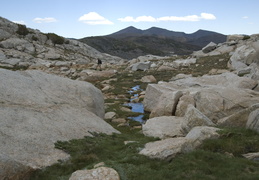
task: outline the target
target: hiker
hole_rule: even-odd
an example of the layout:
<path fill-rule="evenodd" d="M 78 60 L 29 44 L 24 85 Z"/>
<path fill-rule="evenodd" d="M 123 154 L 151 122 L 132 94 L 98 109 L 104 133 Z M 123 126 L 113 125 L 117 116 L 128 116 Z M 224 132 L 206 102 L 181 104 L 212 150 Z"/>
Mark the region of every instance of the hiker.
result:
<path fill-rule="evenodd" d="M 102 61 L 98 58 L 97 60 L 97 64 L 96 69 L 96 71 L 99 66 L 100 70 L 102 70 L 101 67 Z"/>

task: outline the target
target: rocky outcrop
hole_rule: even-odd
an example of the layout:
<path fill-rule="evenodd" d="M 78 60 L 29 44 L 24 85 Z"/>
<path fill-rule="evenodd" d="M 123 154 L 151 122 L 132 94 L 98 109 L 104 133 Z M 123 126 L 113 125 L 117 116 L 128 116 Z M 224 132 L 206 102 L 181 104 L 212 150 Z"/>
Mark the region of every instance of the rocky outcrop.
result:
<path fill-rule="evenodd" d="M 251 105 L 253 106 L 249 106 L 249 107 L 237 112 L 235 112 L 229 116 L 226 117 L 221 119 L 217 122 L 217 125 L 224 127 L 248 127 L 247 123 L 248 124 L 251 124 L 247 122 L 250 122 L 248 118 L 251 112 L 256 111 L 254 110 L 259 109 L 259 105 L 258 103 L 256 104 Z"/>
<path fill-rule="evenodd" d="M 44 34 L 37 30 L 31 29 L 23 25 L 19 25 L 0 17 L 0 59 L 0 67 L 15 69 L 39 69 L 44 70 L 43 66 L 48 68 L 52 67 L 60 67 L 60 65 L 56 65 L 57 61 L 62 62 L 63 66 L 71 68 L 72 65 L 89 65 L 90 62 L 96 64 L 97 58 L 100 58 L 104 64 L 117 64 L 121 61 L 124 61 L 121 58 L 102 53 L 87 45 L 76 40 L 66 39 L 55 34 Z M 51 72 L 57 74 L 57 68 Z M 63 72 L 59 68 L 59 73 Z"/>
<path fill-rule="evenodd" d="M 232 73 L 223 73 L 225 74 L 209 76 L 207 75 L 200 77 L 190 77 L 183 79 L 176 80 L 168 83 L 153 84 L 149 84 L 146 90 L 146 95 L 143 103 L 145 110 L 151 112 L 152 115 L 158 109 L 165 109 L 156 114 L 159 116 L 168 116 L 166 109 L 171 110 L 167 112 L 175 112 L 179 113 L 183 116 L 182 112 L 186 112 L 186 109 L 189 103 L 194 104 L 196 108 L 215 123 L 220 119 L 229 116 L 234 113 L 249 107 L 259 102 L 259 96 L 258 92 L 252 90 L 257 86 L 257 81 L 244 77 L 240 77 Z M 177 92 L 181 92 L 181 95 L 176 98 L 172 99 L 174 94 L 180 94 Z M 187 95 L 188 95 L 188 98 L 181 98 Z M 164 101 L 161 101 L 161 97 L 163 97 Z M 171 113 L 171 115 L 175 115 L 177 113 Z"/>
<path fill-rule="evenodd" d="M 181 127 L 184 134 L 186 134 L 195 127 L 198 126 L 215 126 L 215 124 L 207 117 L 194 107 L 195 106 L 191 105 L 192 104 L 188 105 L 187 110 L 184 117 L 183 121 L 181 123 Z"/>
<path fill-rule="evenodd" d="M 104 167 L 99 167 L 99 168 L 88 170 L 79 170 L 73 173 L 69 179 L 70 180 L 120 180 L 119 174 L 113 169 L 112 168 Z"/>
<path fill-rule="evenodd" d="M 259 53 L 259 41 L 254 41 L 256 42 L 248 42 L 245 44 L 241 46 L 236 49 L 231 57 L 229 62 L 229 66 L 231 69 L 238 70 L 243 69 L 252 64 L 253 63 L 258 63 L 259 61 L 259 57 L 258 59 Z"/>
<path fill-rule="evenodd" d="M 151 158 L 160 159 L 169 161 L 173 159 L 176 156 L 180 154 L 187 153 L 192 151 L 201 145 L 204 140 L 209 139 L 215 139 L 219 137 L 219 134 L 216 132 L 220 129 L 212 127 L 210 127 L 202 126 L 204 127 L 196 127 L 191 130 L 185 137 L 169 138 L 158 141 L 152 142 L 146 144 L 144 149 L 142 149 L 139 153 L 143 155 L 147 156 Z"/>
<path fill-rule="evenodd" d="M 221 43 L 217 45 L 214 44 L 213 47 L 215 49 L 208 49 L 210 50 L 205 52 L 203 51 L 207 48 L 205 47 L 204 46 L 203 50 L 194 52 L 192 55 L 197 58 L 207 56 L 221 55 L 227 53 L 231 56 L 229 61 L 228 63 L 228 67 L 232 70 L 237 71 L 237 72 L 240 76 L 244 76 L 249 77 L 256 80 L 259 80 L 259 75 L 258 66 L 259 58 L 258 60 L 259 54 L 259 34 L 255 34 L 250 36 L 242 35 L 229 35 L 226 42 L 225 43 Z"/>
<path fill-rule="evenodd" d="M 0 69 L 0 76 L 1 80 L 0 87 L 0 105 L 1 123 L 0 130 L 1 134 L 0 139 L 0 152 L 23 165 L 32 169 L 39 168 L 50 165 L 56 162 L 60 159 L 64 159 L 68 158 L 68 154 L 60 150 L 54 148 L 54 143 L 58 141 L 65 141 L 86 136 L 91 136 L 91 132 L 111 134 L 118 132 L 103 120 L 104 114 L 104 101 L 101 91 L 96 88 L 91 84 L 85 82 L 72 80 L 48 74 L 38 71 L 12 71 Z"/>

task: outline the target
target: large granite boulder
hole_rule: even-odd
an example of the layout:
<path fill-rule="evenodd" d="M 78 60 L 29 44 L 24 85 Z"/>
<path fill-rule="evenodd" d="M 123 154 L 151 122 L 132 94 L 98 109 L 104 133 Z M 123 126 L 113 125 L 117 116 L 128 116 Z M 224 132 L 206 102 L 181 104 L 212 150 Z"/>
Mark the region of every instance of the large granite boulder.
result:
<path fill-rule="evenodd" d="M 163 116 L 169 116 L 174 115 L 176 110 L 176 106 L 179 100 L 183 93 L 182 92 L 177 90 L 173 87 L 162 84 L 149 84 L 147 87 L 145 97 L 143 102 L 144 108 L 146 111 L 151 112 L 150 117 L 150 118 L 154 117 Z"/>
<path fill-rule="evenodd" d="M 229 116 L 225 117 L 221 119 L 217 122 L 217 125 L 227 127 L 248 127 L 248 124 L 250 124 L 249 119 L 249 117 L 250 113 L 257 109 L 259 109 L 259 105 L 258 103 L 246 108 L 241 110 L 234 113 Z"/>
<path fill-rule="evenodd" d="M 221 129 L 215 127 L 201 126 L 196 126 L 187 134 L 185 138 L 189 140 L 190 142 L 190 146 L 189 144 L 188 149 L 185 149 L 185 152 L 189 152 L 195 149 L 201 145 L 202 145 L 203 141 L 207 139 L 216 139 L 220 137 L 219 133 L 217 132 Z"/>
<path fill-rule="evenodd" d="M 151 62 L 149 61 L 147 62 L 139 62 L 135 64 L 134 63 L 131 67 L 132 71 L 136 71 L 140 70 L 141 71 L 145 71 L 149 69 L 150 69 L 151 65 Z"/>
<path fill-rule="evenodd" d="M 178 137 L 183 136 L 182 130 L 181 127 L 181 122 L 183 121 L 183 117 L 169 116 L 162 116 L 160 117 L 155 117 L 148 120 L 147 121 L 142 127 L 142 131 L 145 136 L 157 137 L 161 139 L 163 139 L 173 137 Z"/>
<path fill-rule="evenodd" d="M 219 137 L 219 134 L 216 132 L 220 129 L 214 127 L 198 126 L 194 128 L 184 137 L 170 138 L 169 138 L 153 142 L 148 142 L 145 146 L 139 153 L 148 157 L 151 158 L 166 160 L 170 161 L 171 160 L 177 155 L 190 152 L 194 150 L 201 145 L 204 140 L 209 139 L 215 139 Z"/>
<path fill-rule="evenodd" d="M 177 107 L 175 114 L 177 116 L 181 117 L 185 116 L 185 114 L 189 105 L 193 105 L 194 107 L 195 103 L 194 97 L 187 92 L 188 93 L 186 93 L 182 96 L 180 98 L 178 102 Z"/>
<path fill-rule="evenodd" d="M 1 124 L 0 129 L 1 134 L 0 139 L 0 152 L 24 165 L 35 169 L 50 165 L 56 162 L 60 159 L 65 159 L 69 155 L 60 150 L 54 148 L 54 143 L 58 141 L 65 141 L 86 136 L 91 136 L 91 132 L 103 133 L 110 134 L 118 132 L 103 120 L 104 114 L 104 102 L 102 92 L 89 83 L 67 79 L 37 71 L 12 71 L 0 69 L 0 76 L 1 80 L 0 87 L 0 120 Z"/>
<path fill-rule="evenodd" d="M 186 113 L 182 122 L 181 123 L 181 127 L 184 134 L 186 134 L 195 127 L 198 126 L 215 126 L 215 124 L 207 117 L 203 114 L 197 109 L 192 105 L 188 105 Z"/>
<path fill-rule="evenodd" d="M 241 46 L 236 49 L 231 57 L 229 62 L 229 66 L 231 69 L 238 70 L 246 68 L 248 66 L 253 63 L 258 63 L 259 61 L 259 57 L 258 59 L 259 53 L 259 42 L 258 40 L 254 42 L 248 42 L 248 43 Z"/>
<path fill-rule="evenodd" d="M 169 116 L 174 115 L 176 110 L 176 106 L 179 100 L 179 99 L 182 95 L 183 94 L 182 91 L 166 91 L 168 92 L 164 92 L 160 97 L 156 97 L 158 98 L 158 103 L 154 105 L 149 117 L 152 118 L 152 117 L 165 116 Z"/>
<path fill-rule="evenodd" d="M 184 137 L 180 137 L 176 138 L 169 138 L 158 141 L 146 143 L 145 148 L 140 151 L 139 154 L 141 154 L 150 157 L 148 158 L 157 159 L 167 160 L 169 161 L 175 157 L 177 155 L 182 154 L 184 150 L 189 144 L 189 140 Z"/>
<path fill-rule="evenodd" d="M 214 42 L 210 42 L 209 44 L 202 48 L 202 52 L 205 53 L 207 53 L 213 50 L 217 47 L 217 43 L 216 45 Z"/>

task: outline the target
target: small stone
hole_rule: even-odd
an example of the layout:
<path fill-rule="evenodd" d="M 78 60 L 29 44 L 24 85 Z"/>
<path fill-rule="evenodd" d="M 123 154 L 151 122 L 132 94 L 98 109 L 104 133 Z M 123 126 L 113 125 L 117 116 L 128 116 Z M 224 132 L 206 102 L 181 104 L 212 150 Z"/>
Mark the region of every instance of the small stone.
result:
<path fill-rule="evenodd" d="M 94 164 L 94 169 L 96 169 L 96 168 L 105 166 L 105 163 L 103 162 L 101 162 L 99 163 L 95 165 Z"/>
<path fill-rule="evenodd" d="M 116 113 L 114 112 L 108 112 L 106 113 L 105 114 L 104 120 L 105 119 L 111 119 L 115 117 L 116 115 Z"/>
<path fill-rule="evenodd" d="M 116 118 L 118 119 L 114 119 L 110 122 L 117 123 L 126 123 L 128 121 L 126 119 L 122 118 Z"/>

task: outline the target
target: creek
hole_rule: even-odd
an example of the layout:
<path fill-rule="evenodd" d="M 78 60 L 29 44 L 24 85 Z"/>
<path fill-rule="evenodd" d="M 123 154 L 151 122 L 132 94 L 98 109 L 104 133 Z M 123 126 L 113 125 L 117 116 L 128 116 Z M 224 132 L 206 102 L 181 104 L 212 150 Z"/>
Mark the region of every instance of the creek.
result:
<path fill-rule="evenodd" d="M 137 85 L 133 87 L 132 87 L 130 91 L 128 91 L 130 94 L 132 98 L 131 97 L 130 102 L 125 104 L 127 106 L 131 107 L 131 111 L 134 112 L 142 113 L 144 114 L 144 108 L 143 104 L 139 102 L 137 103 L 133 102 L 134 100 L 138 98 L 139 94 L 137 93 L 140 91 L 144 91 L 139 87 L 141 86 Z M 145 122 L 145 120 L 143 120 L 144 115 L 139 115 L 140 116 L 132 117 L 127 117 L 130 119 L 134 121 L 138 121 L 139 122 L 142 124 L 146 123 Z"/>

